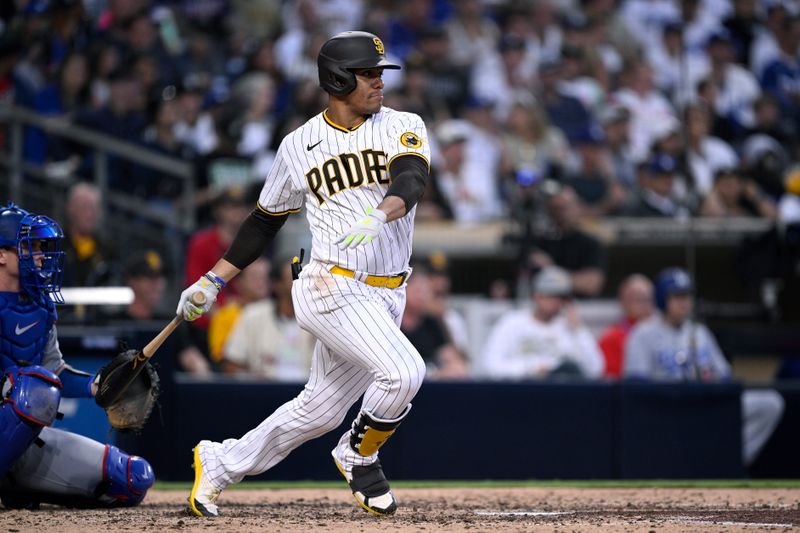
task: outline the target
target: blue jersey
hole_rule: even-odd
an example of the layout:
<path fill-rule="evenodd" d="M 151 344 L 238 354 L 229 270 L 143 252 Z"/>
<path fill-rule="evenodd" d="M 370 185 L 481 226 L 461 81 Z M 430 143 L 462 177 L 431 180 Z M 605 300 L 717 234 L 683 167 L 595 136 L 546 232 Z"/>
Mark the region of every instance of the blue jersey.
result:
<path fill-rule="evenodd" d="M 44 304 L 35 302 L 18 293 L 8 292 L 0 292 L 0 375 L 13 366 L 41 365 L 54 373 L 60 378 L 63 385 L 62 397 L 90 397 L 92 375 L 74 369 L 64 362 L 58 343 L 55 323 L 57 318 L 55 304 L 48 300 Z"/>
<path fill-rule="evenodd" d="M 636 324 L 630 333 L 625 345 L 624 375 L 628 377 L 650 379 L 660 381 L 723 381 L 731 378 L 731 370 L 713 335 L 705 325 L 686 321 L 677 328 L 666 322 L 659 312 L 655 315 Z"/>
<path fill-rule="evenodd" d="M 0 370 L 4 370 L 12 366 L 43 365 L 48 366 L 52 371 L 58 369 L 45 364 L 48 360 L 52 359 L 53 354 L 47 354 L 49 342 L 57 317 L 54 303 L 44 304 L 32 301 L 20 293 L 10 292 L 0 292 Z M 58 353 L 58 359 L 62 359 Z"/>

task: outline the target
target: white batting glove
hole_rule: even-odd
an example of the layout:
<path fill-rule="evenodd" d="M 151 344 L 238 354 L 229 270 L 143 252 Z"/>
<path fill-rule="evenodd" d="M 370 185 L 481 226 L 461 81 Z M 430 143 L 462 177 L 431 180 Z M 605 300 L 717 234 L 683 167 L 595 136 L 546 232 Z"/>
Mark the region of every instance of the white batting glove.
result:
<path fill-rule="evenodd" d="M 368 208 L 365 216 L 352 225 L 349 229 L 338 238 L 335 242 L 341 250 L 357 248 L 360 245 L 368 243 L 378 236 L 382 227 L 386 222 L 387 217 L 386 213 L 378 209 Z"/>
<path fill-rule="evenodd" d="M 180 298 L 176 311 L 176 315 L 183 315 L 184 320 L 189 321 L 194 321 L 204 314 L 209 311 L 212 305 L 215 301 L 220 290 L 226 283 L 212 272 L 208 272 L 192 285 L 182 292 Z M 205 303 L 201 305 L 197 305 L 192 302 L 192 296 L 200 291 L 205 297 Z"/>

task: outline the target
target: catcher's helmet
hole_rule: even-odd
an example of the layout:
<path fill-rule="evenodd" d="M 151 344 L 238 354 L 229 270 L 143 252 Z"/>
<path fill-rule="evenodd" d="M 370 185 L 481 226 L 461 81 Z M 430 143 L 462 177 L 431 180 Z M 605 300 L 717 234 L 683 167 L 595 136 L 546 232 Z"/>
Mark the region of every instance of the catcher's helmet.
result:
<path fill-rule="evenodd" d="M 320 85 L 325 91 L 333 95 L 342 96 L 348 94 L 356 88 L 356 78 L 351 69 L 377 67 L 400 70 L 400 66 L 389 62 L 385 56 L 384 46 L 381 40 L 373 34 L 361 31 L 347 31 L 336 35 L 322 45 L 318 58 L 318 69 Z"/>
<path fill-rule="evenodd" d="M 687 272 L 680 268 L 674 267 L 663 270 L 656 278 L 654 295 L 656 306 L 663 312 L 666 308 L 667 300 L 669 296 L 676 294 L 691 294 L 694 289 L 691 278 Z"/>
<path fill-rule="evenodd" d="M 20 288 L 34 300 L 42 301 L 47 294 L 57 303 L 63 303 L 61 288 L 64 258 L 64 253 L 61 249 L 62 231 L 57 222 L 45 216 L 32 214 L 10 202 L 4 207 L 0 208 L 0 247 L 9 247 L 15 250 L 19 259 L 19 272 Z M 37 256 L 42 259 L 37 263 Z"/>
<path fill-rule="evenodd" d="M 18 238 L 20 223 L 23 218 L 29 214 L 27 211 L 14 204 L 13 202 L 9 202 L 6 206 L 0 208 L 0 247 L 11 247 L 16 249 L 18 244 Z"/>

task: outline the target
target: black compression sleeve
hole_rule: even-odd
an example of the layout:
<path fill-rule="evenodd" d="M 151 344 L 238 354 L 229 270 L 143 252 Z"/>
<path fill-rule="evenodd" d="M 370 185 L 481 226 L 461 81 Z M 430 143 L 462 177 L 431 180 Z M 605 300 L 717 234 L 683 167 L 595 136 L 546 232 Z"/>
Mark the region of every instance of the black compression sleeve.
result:
<path fill-rule="evenodd" d="M 261 255 L 288 218 L 288 213 L 277 215 L 271 215 L 256 207 L 240 227 L 233 242 L 225 254 L 223 258 L 239 269 L 243 269 L 251 263 Z"/>
<path fill-rule="evenodd" d="M 406 212 L 409 212 L 416 204 L 424 192 L 429 172 L 427 162 L 424 158 L 414 155 L 408 155 L 408 156 L 396 157 L 392 162 L 389 170 L 392 177 L 392 182 L 385 196 L 395 196 L 399 197 L 404 201 L 406 208 Z"/>

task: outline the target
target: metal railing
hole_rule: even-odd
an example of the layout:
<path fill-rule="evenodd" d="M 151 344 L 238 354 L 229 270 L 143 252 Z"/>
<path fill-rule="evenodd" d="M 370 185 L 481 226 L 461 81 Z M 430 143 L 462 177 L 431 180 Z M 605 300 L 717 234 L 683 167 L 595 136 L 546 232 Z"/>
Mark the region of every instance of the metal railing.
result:
<path fill-rule="evenodd" d="M 26 127 L 40 128 L 49 136 L 58 136 L 91 149 L 94 153 L 92 174 L 92 180 L 102 193 L 104 216 L 110 204 L 117 210 L 135 214 L 140 217 L 165 226 L 177 227 L 186 232 L 193 231 L 196 223 L 194 167 L 192 163 L 160 154 L 132 143 L 119 140 L 75 124 L 62 117 L 42 115 L 21 106 L 0 109 L 0 123 L 7 125 L 8 130 L 9 148 L 7 152 L 0 151 L 0 165 L 8 170 L 8 183 L 10 199 L 16 202 L 22 201 L 23 177 L 27 175 L 36 177 L 46 181 L 51 179 L 44 167 L 25 161 L 23 155 L 24 131 Z M 109 155 L 162 172 L 166 175 L 180 179 L 182 183 L 182 195 L 176 206 L 176 216 L 172 216 L 135 197 L 109 190 Z"/>

